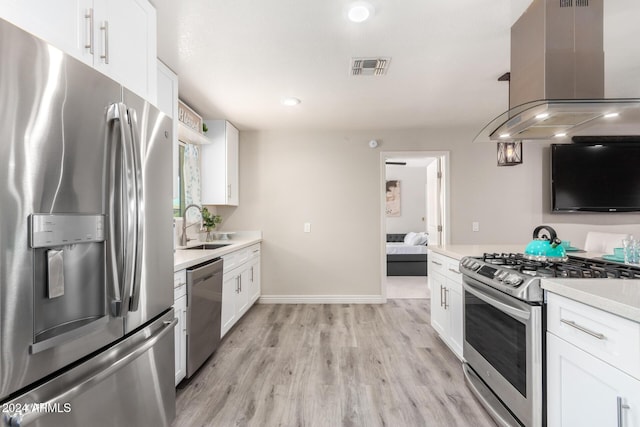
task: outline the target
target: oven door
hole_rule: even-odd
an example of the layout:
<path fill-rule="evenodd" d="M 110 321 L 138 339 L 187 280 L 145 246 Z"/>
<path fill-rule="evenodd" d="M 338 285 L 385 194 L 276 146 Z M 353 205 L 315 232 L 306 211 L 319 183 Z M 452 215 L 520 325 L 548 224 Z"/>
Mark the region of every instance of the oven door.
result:
<path fill-rule="evenodd" d="M 486 285 L 468 276 L 464 276 L 464 337 L 463 352 L 466 362 L 511 412 L 526 426 L 541 426 L 543 421 L 542 386 L 543 369 L 542 334 L 542 307 L 525 303 Z"/>

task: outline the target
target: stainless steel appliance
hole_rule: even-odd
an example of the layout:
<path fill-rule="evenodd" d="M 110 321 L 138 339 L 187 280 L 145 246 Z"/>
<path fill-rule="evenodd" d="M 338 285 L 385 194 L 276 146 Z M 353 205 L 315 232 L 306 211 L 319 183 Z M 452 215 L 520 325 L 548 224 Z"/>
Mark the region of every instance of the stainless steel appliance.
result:
<path fill-rule="evenodd" d="M 112 426 L 116 425 L 169 426 L 175 415 L 175 391 L 173 383 L 172 233 L 171 170 L 171 121 L 142 99 L 100 73 L 1 19 L 0 24 L 0 174 L 0 206 L 0 380 L 1 424 L 9 426 Z"/>
<path fill-rule="evenodd" d="M 197 370 L 218 347 L 221 337 L 221 316 L 223 272 L 223 259 L 218 258 L 212 261 L 194 266 L 187 269 L 187 368 L 186 377 L 190 378 Z"/>
<path fill-rule="evenodd" d="M 475 141 L 552 140 L 562 136 L 601 135 L 634 135 L 633 126 L 637 122 L 640 109 L 640 94 L 632 72 L 638 65 L 630 60 L 620 61 L 616 58 L 625 58 L 624 43 L 631 35 L 618 29 L 633 27 L 639 8 L 634 2 L 619 3 L 624 9 L 618 9 L 610 1 L 605 8 L 605 0 L 574 1 L 554 0 L 534 0 L 511 28 L 511 63 L 509 77 L 505 78 L 509 83 L 509 109 L 485 126 Z"/>
<path fill-rule="evenodd" d="M 570 256 L 566 262 L 537 261 L 529 259 L 522 254 L 485 254 L 482 258 L 464 257 L 460 263 L 460 270 L 463 275 L 464 297 L 464 333 L 463 354 L 465 361 L 463 368 L 468 385 L 499 424 L 506 426 L 546 426 L 545 404 L 543 384 L 544 364 L 544 305 L 541 279 L 545 277 L 596 278 L 640 278 L 640 268 L 592 259 L 584 259 Z"/>

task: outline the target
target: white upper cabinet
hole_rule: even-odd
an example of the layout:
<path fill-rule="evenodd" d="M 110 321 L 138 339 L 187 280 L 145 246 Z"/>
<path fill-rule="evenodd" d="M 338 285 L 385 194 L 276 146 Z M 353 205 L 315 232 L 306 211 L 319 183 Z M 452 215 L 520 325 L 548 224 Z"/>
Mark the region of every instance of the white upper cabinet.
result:
<path fill-rule="evenodd" d="M 173 125 L 172 127 L 173 135 L 171 139 L 174 169 L 173 172 L 173 199 L 179 198 L 178 159 L 179 154 L 178 147 L 178 84 L 179 86 L 178 76 L 162 62 L 158 61 L 157 84 L 157 106 L 163 113 L 172 118 Z"/>
<path fill-rule="evenodd" d="M 94 66 L 99 70 L 156 105 L 157 76 L 156 11 L 147 0 L 94 0 L 94 37 L 98 54 L 94 53 Z"/>
<path fill-rule="evenodd" d="M 156 11 L 147 0 L 76 0 L 60 2 L 48 0 L 1 0 L 0 5 L 0 16 L 100 71 L 154 104 L 156 103 L 157 84 L 156 45 Z"/>
<path fill-rule="evenodd" d="M 208 205 L 228 205 L 237 206 L 239 202 L 239 132 L 230 122 L 223 120 L 216 120 L 212 121 L 205 121 L 209 129 L 208 133 L 211 143 L 202 147 L 202 203 Z"/>
<path fill-rule="evenodd" d="M 92 65 L 92 59 L 89 53 L 89 47 L 85 48 L 85 44 L 89 44 L 90 34 L 90 18 L 84 16 L 92 6 L 93 0 L 72 0 L 60 2 L 45 0 L 1 0 L 0 5 L 0 17 L 43 39 L 84 62 Z"/>

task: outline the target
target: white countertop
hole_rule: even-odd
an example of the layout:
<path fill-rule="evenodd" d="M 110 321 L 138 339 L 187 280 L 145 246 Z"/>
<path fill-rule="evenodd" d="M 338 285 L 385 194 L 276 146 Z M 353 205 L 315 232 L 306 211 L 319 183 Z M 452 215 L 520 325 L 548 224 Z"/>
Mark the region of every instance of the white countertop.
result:
<path fill-rule="evenodd" d="M 189 247 L 205 244 L 227 244 L 227 246 L 213 250 L 191 249 L 185 249 L 179 246 L 174 252 L 174 272 L 196 265 L 232 252 L 261 242 L 262 240 L 261 232 L 239 232 L 234 235 L 233 239 L 227 240 L 217 240 L 209 242 L 193 241 L 188 244 Z"/>
<path fill-rule="evenodd" d="M 542 288 L 548 291 L 603 310 L 640 323 L 640 280 L 610 279 L 542 279 Z"/>

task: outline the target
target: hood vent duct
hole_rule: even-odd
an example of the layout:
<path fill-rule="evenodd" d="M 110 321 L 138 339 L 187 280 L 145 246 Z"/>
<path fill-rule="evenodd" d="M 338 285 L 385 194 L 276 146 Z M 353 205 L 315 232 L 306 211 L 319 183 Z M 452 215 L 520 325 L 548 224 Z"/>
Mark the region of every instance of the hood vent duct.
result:
<path fill-rule="evenodd" d="M 535 0 L 511 28 L 511 60 L 509 101 L 510 109 L 487 125 L 473 141 L 504 141 L 564 139 L 576 135 L 629 133 L 629 128 L 640 126 L 640 99 L 632 98 L 606 99 L 605 94 L 604 9 L 603 0 Z M 637 129 L 631 133 L 637 134 Z"/>

